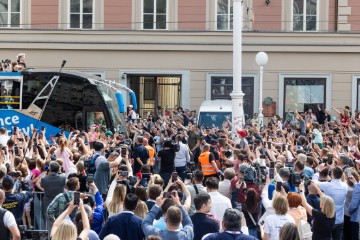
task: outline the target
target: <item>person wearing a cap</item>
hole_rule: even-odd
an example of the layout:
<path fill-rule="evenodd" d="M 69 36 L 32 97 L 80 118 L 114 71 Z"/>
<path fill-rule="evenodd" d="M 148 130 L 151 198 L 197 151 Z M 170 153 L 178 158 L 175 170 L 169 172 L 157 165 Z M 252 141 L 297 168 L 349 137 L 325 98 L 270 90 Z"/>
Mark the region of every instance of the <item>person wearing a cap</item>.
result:
<path fill-rule="evenodd" d="M 247 134 L 245 130 L 237 130 L 238 136 L 239 134 L 240 144 L 240 149 L 245 149 L 245 148 L 248 143 L 246 139 L 245 138 Z"/>
<path fill-rule="evenodd" d="M 204 177 L 205 182 L 207 178 L 214 177 L 219 178 L 218 174 L 221 174 L 221 171 L 219 170 L 217 165 L 215 161 L 216 160 L 213 154 L 213 153 L 210 152 L 210 145 L 208 144 L 206 144 L 202 146 L 202 152 L 198 158 L 199 162 L 201 166 L 201 170 L 202 170 Z"/>
<path fill-rule="evenodd" d="M 9 211 L 3 208 L 2 207 L 3 204 L 5 200 L 5 194 L 3 190 L 0 190 L 0 227 L 1 239 L 8 240 L 12 239 L 13 240 L 20 240 L 21 238 L 20 232 L 17 225 L 14 215 Z M 10 238 L 10 235 L 12 235 L 12 238 Z"/>
<path fill-rule="evenodd" d="M 17 193 L 13 193 L 13 189 L 15 182 L 13 177 L 9 175 L 7 175 L 3 178 L 2 183 L 2 187 L 5 193 L 5 200 L 2 207 L 7 210 L 14 214 L 17 224 L 21 224 L 22 218 L 24 211 L 24 207 L 25 203 L 29 201 L 32 196 L 32 191 L 28 182 L 22 181 L 20 182 L 22 191 L 24 192 Z"/>
<path fill-rule="evenodd" d="M 205 135 L 203 139 L 207 144 L 211 144 L 211 140 L 214 139 L 216 140 L 218 137 L 218 136 L 212 133 L 211 134 L 211 129 L 210 127 L 206 127 Z"/>
<path fill-rule="evenodd" d="M 128 114 L 127 112 L 128 120 L 130 121 L 134 121 L 136 118 L 136 113 L 134 109 L 133 110 L 133 105 L 129 105 L 128 108 Z"/>

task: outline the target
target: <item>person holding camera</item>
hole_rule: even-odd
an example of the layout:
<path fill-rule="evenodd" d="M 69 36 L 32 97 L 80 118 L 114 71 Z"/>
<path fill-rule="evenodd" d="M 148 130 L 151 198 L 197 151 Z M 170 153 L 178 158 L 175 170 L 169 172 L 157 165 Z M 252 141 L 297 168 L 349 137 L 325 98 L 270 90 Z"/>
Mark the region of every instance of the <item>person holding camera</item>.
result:
<path fill-rule="evenodd" d="M 142 230 L 146 237 L 150 235 L 159 235 L 163 239 L 174 239 L 191 240 L 194 238 L 193 225 L 191 220 L 185 208 L 181 203 L 177 191 L 172 191 L 169 197 L 174 201 L 175 206 L 171 206 L 167 211 L 166 216 L 166 230 L 161 230 L 153 226 L 153 222 L 156 216 L 161 209 L 162 206 L 166 200 L 163 196 L 159 196 L 156 200 L 156 203 L 149 212 L 145 218 L 142 223 Z M 181 222 L 184 228 L 180 229 L 180 224 Z"/>

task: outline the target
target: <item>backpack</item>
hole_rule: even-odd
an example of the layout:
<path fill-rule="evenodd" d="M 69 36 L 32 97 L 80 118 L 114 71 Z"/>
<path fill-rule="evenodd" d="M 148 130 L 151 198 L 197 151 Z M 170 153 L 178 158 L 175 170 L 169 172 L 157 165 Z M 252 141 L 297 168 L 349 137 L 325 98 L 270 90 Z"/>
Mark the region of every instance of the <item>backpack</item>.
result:
<path fill-rule="evenodd" d="M 303 219 L 297 218 L 299 219 L 299 223 L 298 224 L 297 229 L 299 233 L 300 240 L 311 240 L 313 235 L 310 224 L 306 221 L 302 220 Z"/>
<path fill-rule="evenodd" d="M 84 165 L 86 168 L 87 175 L 88 174 L 94 174 L 96 170 L 95 162 L 96 160 L 100 155 L 101 154 L 94 154 L 90 156 L 89 160 L 85 161 L 84 160 Z"/>

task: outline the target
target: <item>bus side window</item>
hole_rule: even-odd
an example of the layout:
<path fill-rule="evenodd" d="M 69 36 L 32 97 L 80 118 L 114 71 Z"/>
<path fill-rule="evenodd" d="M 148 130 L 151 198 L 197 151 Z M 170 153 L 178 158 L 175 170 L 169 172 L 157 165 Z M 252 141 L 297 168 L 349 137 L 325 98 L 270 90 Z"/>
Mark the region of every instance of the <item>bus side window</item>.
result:
<path fill-rule="evenodd" d="M 0 82 L 1 85 L 0 90 L 0 95 L 1 93 L 0 99 L 0 103 L 1 109 L 19 109 L 20 105 L 20 83 L 19 81 L 15 81 L 11 79 L 2 79 Z"/>

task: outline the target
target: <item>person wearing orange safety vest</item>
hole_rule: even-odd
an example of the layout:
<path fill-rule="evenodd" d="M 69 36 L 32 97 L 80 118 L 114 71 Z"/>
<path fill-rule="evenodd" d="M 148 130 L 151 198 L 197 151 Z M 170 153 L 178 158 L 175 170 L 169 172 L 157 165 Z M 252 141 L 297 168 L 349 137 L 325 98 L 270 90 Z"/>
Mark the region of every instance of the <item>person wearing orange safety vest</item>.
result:
<path fill-rule="evenodd" d="M 144 138 L 143 140 L 143 144 L 148 151 L 149 155 L 148 165 L 152 167 L 154 166 L 155 158 L 155 149 L 149 145 L 148 144 L 148 139 Z"/>
<path fill-rule="evenodd" d="M 202 152 L 198 158 L 201 168 L 201 170 L 204 176 L 204 182 L 207 178 L 212 177 L 214 177 L 219 178 L 219 174 L 223 174 L 222 173 L 218 168 L 217 164 L 216 164 L 214 155 L 210 151 L 210 145 L 208 144 L 204 144 L 202 147 Z"/>

